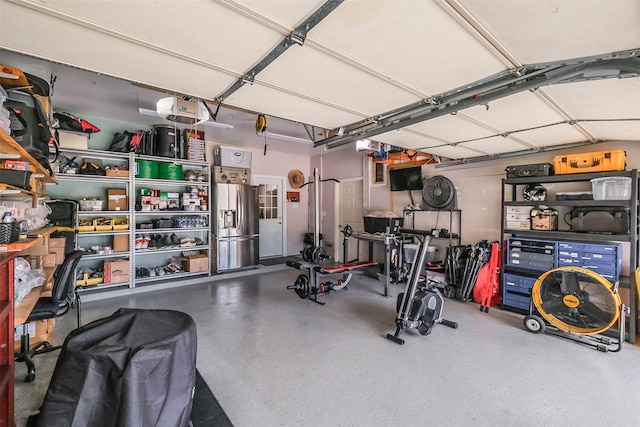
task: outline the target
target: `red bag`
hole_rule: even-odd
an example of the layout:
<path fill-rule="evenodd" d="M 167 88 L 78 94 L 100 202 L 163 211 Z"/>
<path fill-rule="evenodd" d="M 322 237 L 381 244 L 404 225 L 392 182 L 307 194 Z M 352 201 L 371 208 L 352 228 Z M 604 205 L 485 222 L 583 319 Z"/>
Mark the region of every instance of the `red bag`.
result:
<path fill-rule="evenodd" d="M 473 297 L 474 301 L 480 303 L 480 311 L 488 312 L 489 308 L 494 297 L 499 294 L 499 278 L 500 246 L 496 241 L 491 244 L 491 251 L 489 261 L 482 266 L 479 271 L 473 290 Z"/>
<path fill-rule="evenodd" d="M 96 133 L 100 131 L 98 127 L 87 121 L 83 119 L 66 112 L 54 112 L 53 116 L 58 122 L 58 129 L 76 132 L 89 133 Z"/>

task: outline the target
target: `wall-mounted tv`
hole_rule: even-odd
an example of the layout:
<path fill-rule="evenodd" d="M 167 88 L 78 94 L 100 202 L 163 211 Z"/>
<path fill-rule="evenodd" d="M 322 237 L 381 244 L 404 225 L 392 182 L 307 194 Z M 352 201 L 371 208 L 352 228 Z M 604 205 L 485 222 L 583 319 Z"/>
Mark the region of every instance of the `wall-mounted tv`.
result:
<path fill-rule="evenodd" d="M 422 190 L 423 186 L 422 177 L 422 170 L 421 166 L 417 166 L 413 167 L 410 167 L 394 169 L 389 169 L 389 179 L 390 191 L 418 190 Z"/>

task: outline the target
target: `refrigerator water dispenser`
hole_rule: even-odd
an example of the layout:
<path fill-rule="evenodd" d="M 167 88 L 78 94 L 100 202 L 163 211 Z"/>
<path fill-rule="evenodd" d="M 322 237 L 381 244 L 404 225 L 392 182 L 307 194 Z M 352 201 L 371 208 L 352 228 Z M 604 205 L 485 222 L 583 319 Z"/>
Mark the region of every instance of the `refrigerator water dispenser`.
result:
<path fill-rule="evenodd" d="M 221 223 L 222 228 L 235 228 L 237 227 L 236 218 L 236 211 L 234 210 L 223 210 L 221 213 L 222 225 Z"/>

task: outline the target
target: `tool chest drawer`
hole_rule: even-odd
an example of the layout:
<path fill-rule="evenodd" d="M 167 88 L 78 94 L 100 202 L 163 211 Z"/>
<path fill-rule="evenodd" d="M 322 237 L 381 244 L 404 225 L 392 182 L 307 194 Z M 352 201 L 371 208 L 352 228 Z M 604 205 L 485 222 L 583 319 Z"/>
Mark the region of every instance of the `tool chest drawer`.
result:
<path fill-rule="evenodd" d="M 584 243 L 564 241 L 558 241 L 558 250 L 561 251 L 587 252 L 601 254 L 612 254 L 616 255 L 620 250 L 621 244 L 612 243 L 604 244 Z"/>
<path fill-rule="evenodd" d="M 505 292 L 503 300 L 503 305 L 513 307 L 524 310 L 530 310 L 531 297 L 526 295 L 519 294 L 517 293 Z"/>
<path fill-rule="evenodd" d="M 506 259 L 507 265 L 529 268 L 544 271 L 554 268 L 556 257 L 556 247 L 553 241 L 529 239 L 517 238 L 509 238 L 508 241 L 507 255 Z"/>
<path fill-rule="evenodd" d="M 507 273 L 505 273 L 503 277 L 504 283 L 504 288 L 506 292 L 516 292 L 528 295 L 530 295 L 532 287 L 537 279 L 533 277 L 529 277 L 523 276 Z"/>

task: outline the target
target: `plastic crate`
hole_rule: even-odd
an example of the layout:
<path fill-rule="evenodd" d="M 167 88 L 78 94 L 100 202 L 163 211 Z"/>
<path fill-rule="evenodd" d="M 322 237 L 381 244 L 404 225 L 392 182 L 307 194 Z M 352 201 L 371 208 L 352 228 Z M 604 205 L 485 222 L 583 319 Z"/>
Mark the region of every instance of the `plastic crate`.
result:
<path fill-rule="evenodd" d="M 11 223 L 0 223 L 0 244 L 6 244 L 15 242 L 19 239 L 20 229 L 20 222 L 13 222 Z"/>
<path fill-rule="evenodd" d="M 112 221 L 113 230 L 128 230 L 129 228 L 129 220 L 126 218 L 114 218 Z"/>
<path fill-rule="evenodd" d="M 95 226 L 93 220 L 89 219 L 80 219 L 78 225 L 78 231 L 81 232 L 91 232 L 95 231 Z"/>
<path fill-rule="evenodd" d="M 629 200 L 631 195 L 631 177 L 604 177 L 602 178 L 595 178 L 591 180 L 594 200 Z"/>
<path fill-rule="evenodd" d="M 80 200 L 79 202 L 81 211 L 102 211 L 103 209 L 103 204 L 104 204 L 103 200 Z"/>
<path fill-rule="evenodd" d="M 109 231 L 113 230 L 113 220 L 109 218 L 95 218 L 94 221 L 95 230 L 98 231 Z"/>

